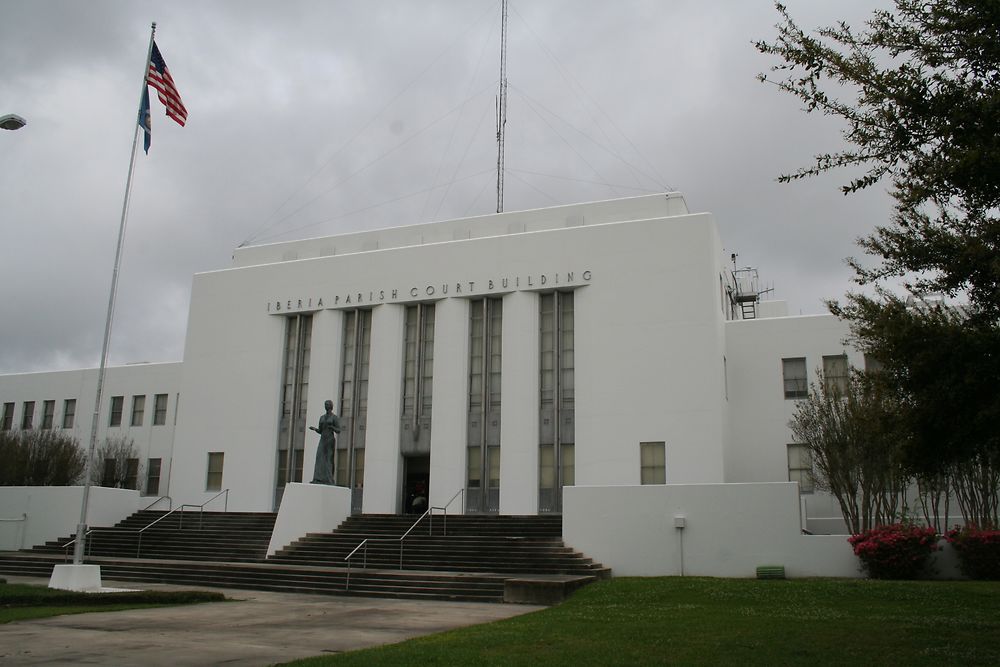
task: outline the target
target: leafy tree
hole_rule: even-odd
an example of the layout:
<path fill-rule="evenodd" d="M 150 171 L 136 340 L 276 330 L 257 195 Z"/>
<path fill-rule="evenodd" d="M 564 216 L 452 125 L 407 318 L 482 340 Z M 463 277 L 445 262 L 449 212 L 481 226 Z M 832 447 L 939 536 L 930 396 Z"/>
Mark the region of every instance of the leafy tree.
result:
<path fill-rule="evenodd" d="M 807 112 L 817 112 L 844 120 L 845 151 L 815 156 L 814 164 L 778 179 L 786 182 L 844 167 L 862 170 L 842 188 L 846 194 L 887 180 L 896 203 L 893 217 L 858 243 L 875 262 L 872 267 L 850 259 L 859 284 L 873 286 L 875 296 L 848 294 L 846 304 L 830 303 L 831 312 L 849 321 L 855 344 L 885 363 L 886 384 L 915 423 L 906 442 L 907 465 L 927 479 L 950 467 L 985 466 L 990 480 L 1000 447 L 994 425 L 1000 421 L 1000 402 L 994 387 L 1000 368 L 1000 61 L 1000 0 L 895 0 L 895 11 L 876 11 L 859 33 L 843 22 L 808 34 L 797 25 L 783 5 L 776 5 L 782 17 L 775 42 L 757 42 L 757 49 L 783 61 L 760 78 L 803 100 Z M 907 301 L 885 288 L 889 279 L 899 281 L 912 294 L 938 293 L 968 301 L 962 308 Z"/>
<path fill-rule="evenodd" d="M 895 0 L 895 12 L 875 11 L 863 32 L 856 32 L 844 22 L 807 34 L 795 23 L 784 6 L 776 5 L 783 18 L 776 42 L 756 42 L 760 52 L 777 56 L 783 61 L 760 78 L 803 100 L 807 112 L 818 112 L 842 119 L 847 124 L 842 134 L 850 147 L 837 153 L 816 155 L 814 164 L 778 179 L 787 182 L 842 167 L 856 167 L 864 171 L 841 188 L 847 194 L 888 179 L 897 204 L 893 220 L 859 241 L 863 248 L 882 262 L 870 269 L 853 262 L 860 283 L 873 283 L 886 278 L 903 278 L 913 292 L 965 293 L 987 321 L 1000 316 L 1000 221 L 996 218 L 1000 197 L 1000 38 L 1000 3 L 996 0 Z M 836 95 L 852 93 L 856 99 L 844 101 Z"/>
<path fill-rule="evenodd" d="M 0 486 L 66 486 L 78 483 L 83 475 L 87 457 L 75 438 L 55 431 L 37 429 L 32 430 L 0 432 L 0 461 L 4 462 L 0 468 Z"/>
<path fill-rule="evenodd" d="M 851 534 L 858 534 L 879 525 L 890 524 L 900 519 L 905 509 L 905 494 L 912 478 L 904 469 L 901 446 L 906 432 L 901 419 L 901 413 L 892 396 L 857 372 L 852 374 L 843 390 L 827 385 L 820 371 L 818 382 L 812 385 L 809 397 L 797 402 L 794 415 L 789 424 L 796 442 L 803 444 L 810 452 L 817 489 L 831 493 L 837 499 Z"/>

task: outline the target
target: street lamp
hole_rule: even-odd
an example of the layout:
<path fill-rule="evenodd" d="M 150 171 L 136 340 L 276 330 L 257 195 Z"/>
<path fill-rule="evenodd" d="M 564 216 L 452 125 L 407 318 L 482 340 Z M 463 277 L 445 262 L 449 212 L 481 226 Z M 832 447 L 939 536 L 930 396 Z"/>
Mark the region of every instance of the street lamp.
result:
<path fill-rule="evenodd" d="M 28 123 L 25 119 L 15 114 L 8 114 L 0 117 L 0 128 L 7 130 L 16 130 L 23 127 Z"/>

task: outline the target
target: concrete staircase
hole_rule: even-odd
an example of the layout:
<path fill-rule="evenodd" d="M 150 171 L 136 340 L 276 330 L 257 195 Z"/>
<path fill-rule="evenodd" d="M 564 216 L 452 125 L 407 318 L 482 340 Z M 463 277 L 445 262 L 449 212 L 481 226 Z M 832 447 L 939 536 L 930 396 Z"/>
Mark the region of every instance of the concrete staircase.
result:
<path fill-rule="evenodd" d="M 175 512 L 167 516 L 166 512 L 145 510 L 134 514 L 112 527 L 92 527 L 87 546 L 87 557 L 125 557 L 153 559 L 236 562 L 259 562 L 265 558 L 276 517 L 274 513 L 226 512 Z M 74 539 L 75 535 L 70 535 L 34 548 L 34 552 L 63 554 L 66 550 L 61 546 Z"/>
<path fill-rule="evenodd" d="M 185 513 L 182 524 L 177 512 L 143 532 L 140 549 L 137 530 L 164 514 L 146 511 L 132 516 L 113 527 L 93 530 L 87 562 L 100 565 L 103 579 L 288 592 L 493 602 L 510 601 L 554 603 L 579 586 L 610 575 L 610 571 L 561 543 L 561 517 L 459 516 L 435 516 L 432 524 L 426 518 L 403 542 L 403 566 L 400 570 L 399 538 L 412 524 L 415 518 L 373 514 L 348 518 L 336 531 L 308 535 L 265 559 L 275 514 L 206 512 L 200 521 L 197 513 Z M 61 548 L 72 536 L 27 550 L 0 553 L 0 573 L 48 577 L 55 563 L 67 562 L 73 551 Z M 348 569 L 343 557 L 368 538 L 367 557 L 359 550 Z"/>
<path fill-rule="evenodd" d="M 310 534 L 279 551 L 268 561 L 277 563 L 343 566 L 345 557 L 364 540 L 368 540 L 367 548 L 356 553 L 352 560 L 352 569 L 357 569 L 367 560 L 367 568 L 386 568 L 412 570 L 506 574 L 605 576 L 606 569 L 563 544 L 561 536 L 561 517 L 464 515 L 447 517 L 435 516 L 432 524 L 426 519 L 401 543 L 399 539 L 413 523 L 413 517 L 386 515 L 363 515 L 348 518 L 335 532 Z"/>

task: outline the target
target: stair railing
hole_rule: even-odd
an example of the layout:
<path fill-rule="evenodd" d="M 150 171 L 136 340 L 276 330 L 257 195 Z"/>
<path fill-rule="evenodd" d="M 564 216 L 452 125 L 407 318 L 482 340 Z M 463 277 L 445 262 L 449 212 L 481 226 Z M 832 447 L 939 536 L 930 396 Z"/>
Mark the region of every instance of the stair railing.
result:
<path fill-rule="evenodd" d="M 214 496 L 200 505 L 188 504 L 184 504 L 178 507 L 182 509 L 186 507 L 199 509 L 199 528 L 203 528 L 203 519 L 204 507 L 219 497 L 224 495 L 224 511 L 228 511 L 228 495 L 230 490 L 228 488 L 218 492 L 215 496 Z M 180 523 L 180 527 L 183 528 L 183 511 L 182 511 Z"/>
<path fill-rule="evenodd" d="M 172 498 L 169 496 L 160 496 L 155 500 L 140 511 L 145 511 L 150 509 L 164 499 L 168 499 L 171 509 L 167 514 L 172 513 Z M 74 538 L 59 547 L 64 548 L 64 555 L 68 561 L 68 548 L 76 543 L 76 538 Z M 139 546 L 141 546 L 141 532 L 150 526 L 156 523 L 167 515 L 159 518 L 139 531 L 139 536 L 138 540 L 137 553 L 136 558 L 139 554 Z M 86 555 L 89 555 L 91 547 L 91 539 L 86 541 Z M 91 528 L 86 531 L 85 535 L 88 539 L 95 528 Z"/>
<path fill-rule="evenodd" d="M 169 495 L 159 497 L 140 511 L 145 511 L 149 510 L 154 506 L 164 499 L 167 499 L 169 502 L 168 510 L 173 510 L 172 499 Z"/>
<path fill-rule="evenodd" d="M 464 505 L 464 487 L 458 490 L 444 506 L 431 506 L 419 517 L 415 521 L 403 535 L 398 538 L 366 538 L 343 559 L 347 562 L 347 573 L 345 581 L 345 590 L 349 590 L 349 584 L 352 558 L 358 551 L 362 549 L 363 561 L 363 569 L 367 568 L 367 547 L 370 542 L 387 542 L 398 541 L 399 547 L 399 569 L 403 570 L 403 559 L 404 541 L 423 519 L 429 516 L 429 530 L 428 535 L 433 535 L 433 516 L 435 509 L 444 513 L 443 535 L 447 535 L 447 509 L 457 497 L 462 496 Z"/>
<path fill-rule="evenodd" d="M 465 488 L 461 487 L 443 507 L 431 507 L 430 528 L 430 534 L 433 535 L 433 510 L 440 510 L 443 514 L 443 535 L 447 536 L 447 516 L 448 508 L 457 497 L 462 496 L 461 507 L 464 507 L 464 498 Z"/>
<path fill-rule="evenodd" d="M 90 551 L 92 544 L 92 540 L 89 539 L 95 528 L 90 528 L 85 533 L 85 557 L 90 555 Z M 64 561 L 69 562 L 68 548 L 76 543 L 77 538 L 75 537 L 59 547 L 64 549 Z"/>
<path fill-rule="evenodd" d="M 172 509 L 165 514 L 142 528 L 138 529 L 138 537 L 137 542 L 136 559 L 140 556 L 142 535 L 145 531 L 176 512 L 179 512 L 179 528 L 183 528 L 183 517 L 185 508 L 198 508 L 200 511 L 199 529 L 203 526 L 203 514 L 204 506 L 216 499 L 221 495 L 225 494 L 225 512 L 228 507 L 228 497 L 229 489 L 227 488 L 200 505 L 190 504 L 182 504 L 177 507 Z"/>
<path fill-rule="evenodd" d="M 167 518 L 175 512 L 182 512 L 185 505 L 181 505 L 176 508 L 171 509 L 165 514 L 143 527 L 137 530 L 138 537 L 137 542 L 136 558 L 139 558 L 141 547 L 142 534 L 148 529 Z"/>

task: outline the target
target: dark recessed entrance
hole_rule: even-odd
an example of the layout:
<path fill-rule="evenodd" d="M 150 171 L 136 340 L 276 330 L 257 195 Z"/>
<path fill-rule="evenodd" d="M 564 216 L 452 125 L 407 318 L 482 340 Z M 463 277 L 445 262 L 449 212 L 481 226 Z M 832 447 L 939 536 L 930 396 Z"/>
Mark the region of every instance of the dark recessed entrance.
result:
<path fill-rule="evenodd" d="M 402 514 L 422 514 L 429 508 L 429 490 L 430 456 L 404 456 L 403 463 Z"/>

